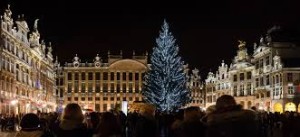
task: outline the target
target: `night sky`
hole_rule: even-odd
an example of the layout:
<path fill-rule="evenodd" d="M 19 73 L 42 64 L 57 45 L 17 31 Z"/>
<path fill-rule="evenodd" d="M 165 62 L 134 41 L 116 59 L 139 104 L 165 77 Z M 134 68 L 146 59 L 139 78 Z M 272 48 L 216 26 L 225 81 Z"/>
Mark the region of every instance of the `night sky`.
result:
<path fill-rule="evenodd" d="M 10 3 L 14 19 L 20 14 L 25 14 L 25 18 L 32 30 L 34 19 L 39 18 L 39 30 L 42 38 L 53 43 L 54 55 L 58 56 L 62 65 L 66 61 L 71 62 L 76 52 L 82 60 L 92 60 L 98 52 L 102 57 L 106 57 L 107 51 L 110 50 L 112 54 L 118 54 L 120 50 L 123 50 L 123 55 L 127 57 L 132 54 L 132 50 L 136 50 L 136 54 L 141 54 L 147 51 L 151 53 L 164 18 L 169 22 L 172 31 L 180 48 L 180 54 L 193 70 L 194 66 L 199 69 L 202 76 L 206 76 L 209 70 L 215 71 L 223 59 L 229 64 L 236 53 L 239 38 L 246 41 L 249 51 L 252 51 L 253 42 L 258 42 L 261 35 L 265 34 L 268 29 L 275 25 L 298 29 L 300 28 L 300 4 L 295 2 L 269 1 L 205 1 L 182 3 L 177 3 L 157 2 L 153 1 L 149 2 L 125 2 L 93 1 L 89 0 L 81 1 L 57 0 L 1 0 L 0 3 L 1 16 L 8 3 Z"/>

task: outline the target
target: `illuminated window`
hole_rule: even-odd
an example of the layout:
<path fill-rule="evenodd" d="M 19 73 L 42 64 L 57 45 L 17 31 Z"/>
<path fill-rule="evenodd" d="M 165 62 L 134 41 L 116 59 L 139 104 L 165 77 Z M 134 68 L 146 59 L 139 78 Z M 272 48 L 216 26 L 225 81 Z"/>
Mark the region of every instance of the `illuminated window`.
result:
<path fill-rule="evenodd" d="M 288 94 L 294 94 L 294 86 L 288 86 Z"/>
<path fill-rule="evenodd" d="M 71 84 L 69 81 L 68 86 L 67 88 L 69 93 L 72 91 L 72 82 Z"/>
<path fill-rule="evenodd" d="M 79 83 L 80 82 L 76 81 L 74 83 L 74 91 L 76 94 L 79 90 Z"/>
<path fill-rule="evenodd" d="M 93 90 L 93 85 L 90 81 L 88 84 L 88 92 L 92 92 Z"/>
<path fill-rule="evenodd" d="M 96 81 L 95 93 L 96 92 L 100 92 L 100 81 Z"/>
<path fill-rule="evenodd" d="M 83 81 L 81 84 L 81 92 L 85 92 L 85 83 Z"/>

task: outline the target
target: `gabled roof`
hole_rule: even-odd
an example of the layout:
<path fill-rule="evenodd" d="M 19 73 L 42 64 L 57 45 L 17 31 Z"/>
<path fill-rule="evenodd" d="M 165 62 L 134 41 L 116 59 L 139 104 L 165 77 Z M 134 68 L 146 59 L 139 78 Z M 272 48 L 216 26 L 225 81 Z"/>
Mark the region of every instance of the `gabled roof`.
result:
<path fill-rule="evenodd" d="M 254 50 L 253 55 L 254 56 L 261 52 L 270 48 L 271 47 L 261 46 L 262 45 L 259 46 Z"/>

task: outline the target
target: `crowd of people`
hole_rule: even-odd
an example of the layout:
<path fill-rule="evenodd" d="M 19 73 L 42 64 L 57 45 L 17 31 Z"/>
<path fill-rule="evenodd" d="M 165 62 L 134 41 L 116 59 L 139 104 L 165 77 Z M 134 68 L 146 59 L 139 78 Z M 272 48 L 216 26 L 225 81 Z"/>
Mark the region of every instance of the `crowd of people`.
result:
<path fill-rule="evenodd" d="M 17 131 L 15 137 L 278 137 L 278 135 L 274 136 L 274 131 L 282 131 L 282 137 L 300 137 L 300 130 L 296 130 L 300 125 L 300 116 L 297 112 L 274 113 L 258 111 L 254 106 L 251 110 L 242 109 L 242 106 L 237 104 L 232 96 L 224 95 L 217 99 L 216 105 L 208 108 L 205 112 L 201 111 L 199 107 L 189 107 L 170 114 L 163 114 L 150 109 L 141 109 L 138 111 L 131 112 L 126 115 L 121 111 L 113 110 L 101 113 L 97 112 L 93 112 L 84 114 L 78 104 L 72 103 L 66 106 L 62 114 L 54 113 L 30 113 L 23 115 L 15 116 L 13 115 L 9 116 L 1 115 L 1 132 L 12 131 Z"/>

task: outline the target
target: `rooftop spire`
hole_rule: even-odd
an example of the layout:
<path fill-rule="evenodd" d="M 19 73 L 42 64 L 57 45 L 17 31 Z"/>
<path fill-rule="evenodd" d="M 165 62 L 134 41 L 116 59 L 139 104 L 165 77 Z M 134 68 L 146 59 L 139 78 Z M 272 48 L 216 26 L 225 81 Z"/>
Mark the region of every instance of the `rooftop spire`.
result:
<path fill-rule="evenodd" d="M 58 56 L 56 56 L 55 59 L 55 64 L 58 64 Z"/>
<path fill-rule="evenodd" d="M 264 42 L 264 38 L 265 37 L 261 36 L 260 41 L 260 43 L 263 43 Z"/>
<path fill-rule="evenodd" d="M 4 20 L 7 21 L 11 22 L 12 20 L 11 16 L 12 14 L 11 10 L 10 9 L 10 4 L 8 4 L 7 8 L 4 13 Z"/>
<path fill-rule="evenodd" d="M 241 49 L 245 48 L 245 46 L 246 42 L 241 40 L 238 40 L 239 44 L 238 46 L 240 50 Z"/>
<path fill-rule="evenodd" d="M 38 31 L 38 23 L 39 19 L 36 19 L 34 23 L 34 31 L 38 32 L 36 31 Z"/>
<path fill-rule="evenodd" d="M 253 45 L 254 51 L 257 47 L 257 43 L 255 41 Z"/>

